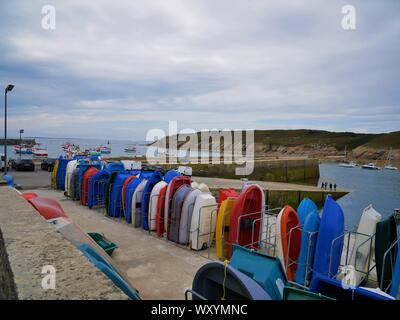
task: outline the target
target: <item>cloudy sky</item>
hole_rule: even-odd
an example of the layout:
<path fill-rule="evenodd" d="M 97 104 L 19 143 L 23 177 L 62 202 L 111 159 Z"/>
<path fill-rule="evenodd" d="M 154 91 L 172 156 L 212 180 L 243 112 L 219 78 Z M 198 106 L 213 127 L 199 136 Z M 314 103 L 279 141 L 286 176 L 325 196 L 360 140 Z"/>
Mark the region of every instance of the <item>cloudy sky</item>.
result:
<path fill-rule="evenodd" d="M 209 129 L 241 129 L 312 128 L 338 131 L 381 132 L 400 130 L 400 0 L 327 1 L 251 0 L 73 0 L 31 1 L 0 1 L 0 85 L 15 84 L 15 89 L 9 96 L 9 135 L 16 135 L 20 127 L 30 136 L 88 137 L 143 140 L 148 130 L 154 128 L 166 128 L 169 120 L 178 120 L 178 128 Z M 356 30 L 343 30 L 341 6 L 351 3 L 356 9 Z M 52 4 L 56 10 L 56 30 L 42 29 L 42 6 Z"/>

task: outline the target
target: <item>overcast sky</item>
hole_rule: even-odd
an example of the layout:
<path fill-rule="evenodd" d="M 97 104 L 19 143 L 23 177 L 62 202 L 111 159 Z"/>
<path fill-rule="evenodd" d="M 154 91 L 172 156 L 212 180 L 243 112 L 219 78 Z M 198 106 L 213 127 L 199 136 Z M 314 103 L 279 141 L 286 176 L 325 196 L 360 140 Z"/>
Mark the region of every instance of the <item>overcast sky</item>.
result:
<path fill-rule="evenodd" d="M 169 120 L 178 120 L 178 128 L 209 129 L 244 129 L 309 128 L 339 131 L 384 132 L 400 130 L 400 0 L 325 1 L 241 0 L 76 0 L 30 1 L 14 0 L 0 3 L 0 85 L 15 84 L 15 89 L 9 96 L 9 135 L 16 136 L 19 128 L 24 128 L 27 136 L 88 137 L 144 140 L 147 130 L 154 128 L 166 128 Z M 341 7 L 351 3 L 356 9 L 356 30 L 343 30 Z M 42 29 L 42 7 L 50 3 L 56 8 L 56 30 Z"/>

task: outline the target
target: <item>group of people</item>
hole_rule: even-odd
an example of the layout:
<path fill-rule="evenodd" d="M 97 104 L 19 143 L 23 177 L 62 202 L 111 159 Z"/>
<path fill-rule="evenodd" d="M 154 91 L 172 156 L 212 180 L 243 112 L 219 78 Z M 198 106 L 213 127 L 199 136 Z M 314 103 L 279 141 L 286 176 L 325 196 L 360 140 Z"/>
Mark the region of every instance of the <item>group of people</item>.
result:
<path fill-rule="evenodd" d="M 334 184 L 330 183 L 328 185 L 328 182 L 322 182 L 321 187 L 321 189 L 326 190 L 327 190 L 329 186 L 329 190 L 337 191 L 336 190 L 337 186 L 335 182 Z"/>

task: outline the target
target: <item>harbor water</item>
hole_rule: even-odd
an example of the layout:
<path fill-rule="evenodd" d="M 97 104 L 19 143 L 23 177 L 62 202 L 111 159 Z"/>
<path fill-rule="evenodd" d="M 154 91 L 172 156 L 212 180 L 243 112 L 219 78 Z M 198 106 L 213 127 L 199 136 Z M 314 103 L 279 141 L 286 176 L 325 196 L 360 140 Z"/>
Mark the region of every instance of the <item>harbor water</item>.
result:
<path fill-rule="evenodd" d="M 352 191 L 338 201 L 342 208 L 345 216 L 346 228 L 350 230 L 357 226 L 364 208 L 371 204 L 383 217 L 387 217 L 393 213 L 394 209 L 400 207 L 400 170 L 367 170 L 360 167 L 348 168 L 341 167 L 336 164 L 326 164 L 320 164 L 320 178 L 318 183 L 319 187 L 324 182 L 335 184 L 336 183 L 338 188 L 343 188 Z"/>

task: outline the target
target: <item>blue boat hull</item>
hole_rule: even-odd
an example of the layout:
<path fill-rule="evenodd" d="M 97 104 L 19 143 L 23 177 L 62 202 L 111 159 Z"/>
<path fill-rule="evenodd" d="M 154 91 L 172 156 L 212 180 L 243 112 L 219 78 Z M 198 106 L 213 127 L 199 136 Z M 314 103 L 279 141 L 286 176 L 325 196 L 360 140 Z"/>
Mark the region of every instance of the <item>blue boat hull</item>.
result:
<path fill-rule="evenodd" d="M 149 230 L 148 219 L 148 214 L 149 204 L 151 192 L 153 188 L 156 184 L 162 180 L 162 175 L 158 172 L 154 172 L 148 180 L 143 190 L 141 202 L 142 204 L 142 208 L 141 212 L 142 216 L 141 222 L 142 220 L 142 228 L 145 230 Z"/>
<path fill-rule="evenodd" d="M 329 196 L 327 196 L 325 202 L 316 246 L 314 260 L 314 268 L 313 277 L 316 275 L 325 275 L 331 277 L 336 276 L 340 264 L 341 254 L 342 256 L 344 229 L 344 217 L 343 212 L 339 205 Z"/>
<path fill-rule="evenodd" d="M 316 211 L 318 212 L 318 208 L 314 202 L 310 199 L 308 198 L 304 198 L 300 203 L 297 209 L 297 213 L 299 218 L 300 224 L 303 228 L 304 223 L 306 218 L 311 212 Z"/>
<path fill-rule="evenodd" d="M 104 205 L 105 203 L 106 189 L 106 185 L 109 178 L 109 176 L 108 172 L 104 170 L 99 171 L 93 175 L 89 181 L 88 202 L 88 207 L 91 208 L 94 206 L 100 205 Z"/>
<path fill-rule="evenodd" d="M 97 251 L 90 246 L 86 244 L 82 244 L 78 247 L 86 258 L 100 270 L 119 288 L 132 300 L 141 300 L 138 291 L 130 286 L 113 267 L 113 266 L 106 261 L 102 256 L 97 253 Z"/>
<path fill-rule="evenodd" d="M 314 276 L 310 287 L 310 291 L 321 294 L 328 297 L 338 300 L 393 300 L 388 297 L 369 290 L 364 289 L 360 287 L 352 288 L 344 288 L 341 281 L 334 279 L 330 278 L 326 276 L 319 275 L 319 276 Z"/>
<path fill-rule="evenodd" d="M 304 221 L 303 228 L 302 226 L 301 245 L 300 252 L 297 264 L 298 266 L 295 277 L 295 281 L 303 286 L 311 277 L 312 268 L 314 261 L 314 257 L 316 244 L 318 237 L 318 232 L 320 227 L 320 223 L 321 219 L 317 210 L 315 210 L 307 215 Z"/>

